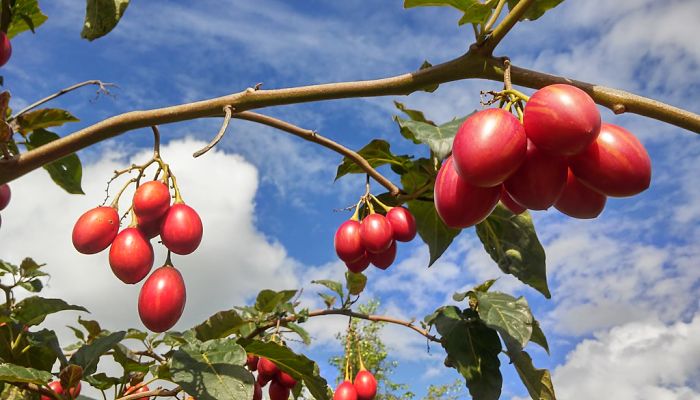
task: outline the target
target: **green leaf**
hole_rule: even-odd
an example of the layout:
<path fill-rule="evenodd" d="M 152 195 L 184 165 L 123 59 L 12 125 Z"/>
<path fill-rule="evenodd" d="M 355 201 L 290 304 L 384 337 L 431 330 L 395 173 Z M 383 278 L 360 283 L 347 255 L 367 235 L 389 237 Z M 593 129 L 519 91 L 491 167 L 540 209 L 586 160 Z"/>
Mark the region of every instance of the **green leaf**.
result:
<path fill-rule="evenodd" d="M 17 304 L 13 313 L 13 318 L 24 325 L 30 326 L 37 325 L 43 322 L 47 315 L 62 311 L 71 310 L 89 312 L 84 307 L 71 305 L 60 299 L 43 298 L 38 296 L 32 296 L 24 299 Z"/>
<path fill-rule="evenodd" d="M 127 332 L 121 331 L 102 337 L 98 338 L 91 343 L 81 346 L 70 358 L 69 363 L 81 366 L 85 375 L 90 375 L 95 372 L 98 363 L 101 356 L 114 348 L 124 338 Z"/>
<path fill-rule="evenodd" d="M 529 393 L 532 399 L 543 400 L 556 400 L 556 398 L 550 372 L 545 369 L 536 369 L 533 364 L 532 360 L 528 353 L 518 348 L 518 343 L 509 339 L 505 340 L 508 355 L 519 376 Z"/>
<path fill-rule="evenodd" d="M 422 87 L 420 90 L 430 93 L 431 93 L 435 91 L 439 88 L 439 84 L 435 83 L 437 84 L 433 84 Z M 430 68 L 433 66 L 431 63 L 426 60 L 424 60 L 424 61 L 419 68 L 419 71 L 422 70 Z"/>
<path fill-rule="evenodd" d="M 501 343 L 496 331 L 486 326 L 477 319 L 475 315 L 465 315 L 456 307 L 452 306 L 440 307 L 433 315 L 426 318 L 426 322 L 435 326 L 441 337 L 440 341 L 448 356 L 449 364 L 465 377 L 470 393 L 474 399 L 485 400 L 496 400 L 500 397 L 502 385 L 502 377 L 500 371 L 500 363 L 498 356 L 501 351 Z"/>
<path fill-rule="evenodd" d="M 486 22 L 491 14 L 493 6 L 497 3 L 492 0 L 482 4 L 479 0 L 404 0 L 404 8 L 409 8 L 423 6 L 449 6 L 461 11 L 465 14 L 459 22 L 460 25 L 467 23 L 479 23 Z"/>
<path fill-rule="evenodd" d="M 322 297 L 327 308 L 331 308 L 335 302 L 337 298 L 331 295 L 323 293 L 318 293 L 319 296 Z"/>
<path fill-rule="evenodd" d="M 126 335 L 125 334 L 125 339 L 133 339 L 141 341 L 145 340 L 147 337 L 147 333 L 133 328 L 129 328 L 131 329 L 128 329 Z"/>
<path fill-rule="evenodd" d="M 226 337 L 237 332 L 240 327 L 244 322 L 238 312 L 234 310 L 227 310 L 216 313 L 206 320 L 193 328 L 196 334 L 197 339 L 204 341 Z"/>
<path fill-rule="evenodd" d="M 515 215 L 499 204 L 487 219 L 480 223 L 476 227 L 477 234 L 486 250 L 504 273 L 513 275 L 521 281 L 539 291 L 547 298 L 551 297 L 546 278 L 545 252 L 538 239 L 530 214 L 526 212 L 519 215 Z"/>
<path fill-rule="evenodd" d="M 78 155 L 74 153 L 42 166 L 48 172 L 54 182 L 59 186 L 71 194 L 84 194 L 81 186 L 82 174 L 82 165 Z M 26 143 L 26 147 L 30 150 L 37 148 L 60 138 L 58 135 L 52 132 L 41 129 L 36 129 L 29 137 Z"/>
<path fill-rule="evenodd" d="M 331 396 L 327 383 L 319 374 L 318 367 L 314 362 L 303 355 L 297 355 L 288 348 L 278 344 L 270 342 L 264 342 L 253 340 L 239 340 L 239 343 L 244 347 L 246 352 L 259 356 L 267 358 L 273 362 L 283 371 L 289 374 L 297 380 L 303 380 L 304 384 L 315 399 L 320 400 L 330 400 Z"/>
<path fill-rule="evenodd" d="M 58 340 L 54 331 L 45 329 L 35 332 L 27 332 L 26 335 L 29 348 L 25 354 L 29 361 L 31 366 L 38 369 L 50 372 L 58 357 L 62 366 L 66 364 L 65 356 L 60 348 Z"/>
<path fill-rule="evenodd" d="M 411 120 L 416 121 L 427 123 L 431 125 L 437 125 L 432 121 L 427 119 L 422 111 L 410 109 L 405 106 L 404 104 L 394 100 L 395 107 L 407 115 Z"/>
<path fill-rule="evenodd" d="M 286 324 L 286 327 L 291 330 L 295 332 L 302 340 L 306 345 L 310 345 L 311 342 L 311 338 L 307 331 L 299 325 L 291 322 Z"/>
<path fill-rule="evenodd" d="M 114 347 L 112 355 L 115 361 L 122 366 L 125 374 L 126 375 L 133 372 L 138 372 L 145 373 L 149 371 L 149 366 L 154 362 L 148 362 L 140 363 L 137 358 L 140 358 L 120 342 Z"/>
<path fill-rule="evenodd" d="M 519 344 L 520 348 L 524 348 L 529 341 L 532 333 L 533 316 L 525 298 L 521 297 L 517 299 L 510 295 L 498 292 L 475 292 L 478 303 L 478 314 L 482 321 L 489 327 L 498 331 L 502 337 L 509 337 Z"/>
<path fill-rule="evenodd" d="M 172 375 L 172 381 L 178 384 L 190 395 L 200 400 L 237 399 L 247 399 L 253 397 L 254 376 L 243 367 L 246 360 L 246 351 L 233 340 L 225 339 L 215 339 L 206 342 L 192 343 L 183 346 L 173 353 L 170 363 L 170 371 Z"/>
<path fill-rule="evenodd" d="M 296 290 L 275 291 L 267 289 L 260 291 L 257 297 L 255 307 L 259 312 L 268 313 L 274 311 L 278 306 L 291 300 L 297 292 Z"/>
<path fill-rule="evenodd" d="M 346 285 L 348 292 L 352 295 L 359 295 L 363 291 L 365 287 L 367 282 L 367 278 L 364 274 L 360 273 L 354 273 L 350 271 L 345 272 L 346 281 Z"/>
<path fill-rule="evenodd" d="M 457 132 L 460 126 L 468 116 L 455 119 L 439 126 L 435 126 L 424 122 L 403 119 L 397 116 L 393 118 L 398 124 L 403 135 L 409 139 L 428 145 L 437 158 L 442 159 L 446 158 L 452 149 L 452 143 Z"/>
<path fill-rule="evenodd" d="M 84 25 L 81 35 L 82 38 L 92 41 L 105 35 L 115 28 L 121 18 L 129 5 L 129 0 L 87 0 L 86 13 Z"/>
<path fill-rule="evenodd" d="M 319 284 L 324 286 L 336 293 L 337 293 L 341 303 L 344 296 L 343 290 L 343 286 L 340 282 L 329 280 L 313 280 L 311 283 L 315 284 Z"/>
<path fill-rule="evenodd" d="M 99 390 L 106 390 L 121 383 L 121 380 L 117 378 L 108 376 L 104 373 L 97 373 L 99 374 L 94 374 L 85 378 L 86 381 L 92 386 Z"/>
<path fill-rule="evenodd" d="M 12 8 L 12 18 L 7 33 L 8 38 L 12 39 L 14 37 L 18 34 L 28 30 L 34 31 L 36 27 L 41 25 L 49 18 L 41 12 L 38 4 L 38 0 L 17 0 L 15 4 Z"/>
<path fill-rule="evenodd" d="M 534 0 L 533 4 L 531 5 L 520 20 L 535 20 L 539 18 L 543 15 L 549 10 L 559 5 L 564 0 Z M 508 5 L 509 11 L 516 6 L 520 0 L 508 0 Z"/>
<path fill-rule="evenodd" d="M 97 321 L 91 320 L 83 320 L 79 315 L 78 321 L 86 330 L 88 332 L 88 336 L 87 341 L 90 342 L 96 337 L 102 333 L 103 331 L 101 327 Z"/>
<path fill-rule="evenodd" d="M 68 111 L 60 109 L 40 109 L 38 110 L 30 111 L 19 116 L 16 121 L 19 127 L 19 131 L 23 136 L 33 130 L 57 126 L 60 126 L 68 122 L 78 122 L 79 120 Z"/>
<path fill-rule="evenodd" d="M 374 139 L 357 152 L 360 155 L 374 168 L 379 166 L 389 164 L 404 169 L 410 165 L 410 157 L 406 155 L 397 156 L 392 153 L 390 149 L 390 144 L 384 140 Z M 355 162 L 345 157 L 338 167 L 335 180 L 347 174 L 354 173 L 366 173 Z"/>
<path fill-rule="evenodd" d="M 30 292 L 35 293 L 39 292 L 43 289 L 43 285 L 41 281 L 38 279 L 34 279 L 30 281 L 24 281 L 19 283 L 19 286 Z"/>
<path fill-rule="evenodd" d="M 433 203 L 424 201 L 414 200 L 407 203 L 408 208 L 416 220 L 417 231 L 423 242 L 427 244 L 429 248 L 430 257 L 429 266 L 433 265 L 450 245 L 454 239 L 460 232 L 460 230 L 448 227 L 439 217 Z"/>
<path fill-rule="evenodd" d="M 19 268 L 13 264 L 0 260 L 0 271 L 4 271 L 13 275 L 14 275 L 18 274 L 19 270 Z"/>
<path fill-rule="evenodd" d="M 28 276 L 33 272 L 39 269 L 43 265 L 41 265 L 37 263 L 31 258 L 25 258 L 21 263 L 19 268 L 24 276 Z"/>
<path fill-rule="evenodd" d="M 543 348 L 549 355 L 550 352 L 548 342 L 544 333 L 541 328 L 540 324 L 537 320 L 533 320 L 533 327 L 531 336 L 530 341 L 537 344 Z"/>
<path fill-rule="evenodd" d="M 39 385 L 43 385 L 49 382 L 53 377 L 49 372 L 37 370 L 37 369 L 23 367 L 7 363 L 0 363 L 0 381 L 5 382 L 28 383 L 33 383 Z"/>

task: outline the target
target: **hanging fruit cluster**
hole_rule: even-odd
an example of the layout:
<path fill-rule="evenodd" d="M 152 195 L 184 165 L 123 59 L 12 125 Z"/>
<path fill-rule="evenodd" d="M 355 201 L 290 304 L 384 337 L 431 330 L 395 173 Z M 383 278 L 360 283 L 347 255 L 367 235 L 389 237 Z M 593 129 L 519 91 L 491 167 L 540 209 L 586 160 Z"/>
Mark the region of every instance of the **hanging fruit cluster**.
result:
<path fill-rule="evenodd" d="M 485 219 L 500 201 L 516 215 L 527 210 L 546 210 L 552 206 L 568 216 L 585 219 L 597 217 L 603 210 L 608 196 L 625 197 L 640 193 L 649 187 L 651 176 L 651 162 L 646 150 L 636 137 L 622 127 L 602 122 L 595 102 L 582 90 L 570 85 L 556 84 L 539 89 L 531 98 L 511 89 L 499 93 L 505 99 L 510 99 L 505 108 L 493 108 L 480 111 L 467 118 L 460 127 L 454 139 L 452 154 L 443 164 L 437 176 L 435 187 L 435 206 L 440 217 L 449 227 L 462 228 L 474 225 Z M 514 104 L 521 119 L 516 118 L 509 110 Z M 523 112 L 518 105 L 522 99 L 528 101 Z"/>
<path fill-rule="evenodd" d="M 341 225 L 336 232 L 334 239 L 334 247 L 339 258 L 344 261 L 348 269 L 355 273 L 359 273 L 367 269 L 370 263 L 384 271 L 391 266 L 395 259 L 397 250 L 396 241 L 405 242 L 411 241 L 416 236 L 416 224 L 415 219 L 408 209 L 401 207 L 389 207 L 370 194 L 363 196 L 355 207 L 355 211 L 352 217 Z M 372 202 L 376 203 L 385 211 L 386 215 L 375 212 Z M 363 211 L 367 212 L 363 219 L 359 218 Z"/>
<path fill-rule="evenodd" d="M 264 357 L 258 357 L 248 353 L 246 365 L 251 372 L 257 371 L 257 377 L 254 386 L 254 391 L 253 400 L 262 400 L 262 388 L 269 384 L 268 394 L 271 400 L 287 400 L 291 394 L 291 390 L 297 385 L 297 380 L 290 375 L 281 370 L 275 363 Z"/>
<path fill-rule="evenodd" d="M 148 276 L 154 264 L 154 251 L 150 241 L 160 235 L 160 241 L 168 250 L 168 255 L 163 266 L 152 272 L 141 288 L 138 301 L 138 311 L 143 324 L 153 332 L 163 332 L 173 327 L 184 311 L 186 296 L 185 285 L 181 274 L 173 265 L 170 254 L 186 255 L 195 251 L 201 242 L 203 233 L 202 221 L 196 211 L 184 203 L 175 177 L 167 164 L 159 157 L 157 134 L 153 159 L 140 166 L 135 165 L 117 172 L 112 180 L 123 174 L 138 170 L 138 177 L 128 181 L 109 206 L 102 206 L 89 210 L 80 217 L 73 228 L 72 238 L 75 249 L 84 254 L 96 254 L 110 247 L 109 263 L 114 275 L 124 283 L 136 284 Z M 130 209 L 131 223 L 119 232 L 120 222 L 118 206 L 121 195 L 133 183 L 136 187 Z M 154 180 L 139 184 L 146 169 L 153 164 L 159 165 Z M 174 201 L 171 205 L 170 186 L 174 189 Z"/>
<path fill-rule="evenodd" d="M 363 361 L 358 342 L 358 350 L 357 354 L 359 362 L 359 370 L 355 377 L 354 381 L 351 381 L 350 360 L 352 353 L 350 349 L 350 342 L 354 336 L 351 330 L 348 335 L 348 343 L 346 347 L 346 353 L 345 374 L 344 379 L 335 390 L 333 400 L 373 400 L 376 396 L 378 384 L 376 379 L 372 373 L 366 369 Z"/>
<path fill-rule="evenodd" d="M 11 197 L 11 191 L 9 185 L 5 184 L 1 185 L 0 186 L 0 211 L 4 210 L 6 208 L 10 201 Z M 1 227 L 2 220 L 0 217 L 0 225 Z"/>

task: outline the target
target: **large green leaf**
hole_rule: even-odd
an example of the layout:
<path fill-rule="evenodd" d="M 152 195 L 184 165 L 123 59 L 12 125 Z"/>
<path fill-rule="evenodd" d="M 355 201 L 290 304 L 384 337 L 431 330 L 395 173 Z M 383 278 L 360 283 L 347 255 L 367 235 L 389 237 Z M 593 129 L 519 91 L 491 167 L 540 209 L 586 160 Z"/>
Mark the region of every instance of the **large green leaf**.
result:
<path fill-rule="evenodd" d="M 43 329 L 36 332 L 27 332 L 26 337 L 29 348 L 25 354 L 28 359 L 31 366 L 38 369 L 50 372 L 60 354 L 62 364 L 65 358 L 61 352 L 55 332 L 51 330 Z"/>
<path fill-rule="evenodd" d="M 45 298 L 37 296 L 33 296 L 24 299 L 17 304 L 13 313 L 13 318 L 24 325 L 30 326 L 37 325 L 43 322 L 47 315 L 62 311 L 71 310 L 88 312 L 86 308 L 79 306 L 71 305 L 60 299 Z"/>
<path fill-rule="evenodd" d="M 475 291 L 474 293 L 478 302 L 478 313 L 482 321 L 489 327 L 498 331 L 503 337 L 508 336 L 521 346 L 519 348 L 524 348 L 531 338 L 533 321 L 534 319 L 528 304 L 524 297 L 516 298 L 507 294 L 496 292 L 485 292 Z"/>
<path fill-rule="evenodd" d="M 73 354 L 69 360 L 69 363 L 77 365 L 83 368 L 84 375 L 90 375 L 96 371 L 97 365 L 101 356 L 114 348 L 125 337 L 126 333 L 125 331 L 120 331 L 96 339 L 91 343 L 82 346 Z"/>
<path fill-rule="evenodd" d="M 248 399 L 253 397 L 254 376 L 243 367 L 246 360 L 246 351 L 233 340 L 225 339 L 215 339 L 204 342 L 192 343 L 183 346 L 174 352 L 170 361 L 170 372 L 172 376 L 172 381 L 178 384 L 190 395 L 199 400 L 240 399 Z"/>
<path fill-rule="evenodd" d="M 500 204 L 499 204 L 487 219 L 475 226 L 477 233 L 486 250 L 504 273 L 513 275 L 521 281 L 539 291 L 547 298 L 552 297 L 548 288 L 546 275 L 545 252 L 537 236 L 530 214 L 526 212 L 516 216 Z"/>
<path fill-rule="evenodd" d="M 478 0 L 404 0 L 404 7 L 407 8 L 422 6 L 449 6 L 457 9 L 463 12 L 464 16 L 459 21 L 460 25 L 466 23 L 476 23 L 474 24 L 484 23 L 492 13 L 493 7 L 498 1 L 490 0 L 484 3 Z"/>
<path fill-rule="evenodd" d="M 535 20 L 539 18 L 543 15 L 549 10 L 555 7 L 565 0 L 534 0 L 533 4 L 530 6 L 521 19 L 522 20 Z M 508 5 L 509 9 L 514 8 L 521 0 L 508 0 Z"/>
<path fill-rule="evenodd" d="M 360 155 L 374 168 L 382 165 L 389 164 L 395 168 L 404 169 L 410 166 L 410 157 L 406 155 L 402 155 L 398 156 L 393 154 L 390 149 L 390 144 L 384 140 L 374 139 L 357 152 Z M 366 173 L 355 162 L 345 157 L 338 167 L 335 180 L 347 174 L 354 173 Z"/>
<path fill-rule="evenodd" d="M 325 379 L 320 376 L 317 364 L 305 356 L 296 354 L 287 347 L 271 342 L 263 342 L 255 340 L 239 340 L 239 343 L 244 347 L 246 352 L 269 359 L 273 362 L 283 371 L 289 374 L 297 380 L 302 380 L 305 385 L 313 397 L 317 400 L 330 400 L 332 395 Z"/>
<path fill-rule="evenodd" d="M 6 363 L 0 363 L 0 382 L 33 383 L 39 385 L 43 385 L 50 381 L 53 377 L 49 372 L 39 370 L 31 368 L 22 367 L 17 365 Z"/>
<path fill-rule="evenodd" d="M 38 0 L 17 0 L 12 8 L 12 18 L 7 33 L 8 37 L 11 39 L 19 33 L 29 30 L 33 31 L 49 18 L 41 12 L 38 4 Z"/>
<path fill-rule="evenodd" d="M 239 313 L 235 310 L 227 310 L 216 313 L 206 320 L 193 328 L 196 334 L 197 339 L 204 341 L 226 337 L 237 332 L 240 327 L 244 322 Z"/>
<path fill-rule="evenodd" d="M 82 174 L 82 165 L 78 155 L 74 153 L 43 166 L 56 184 L 71 194 L 84 194 L 81 186 Z M 58 135 L 52 132 L 42 129 L 37 129 L 32 132 L 25 144 L 29 150 L 37 148 L 60 138 Z"/>
<path fill-rule="evenodd" d="M 440 342 L 447 353 L 450 366 L 456 369 L 465 379 L 471 395 L 476 400 L 495 400 L 500 397 L 502 386 L 502 378 L 498 356 L 501 351 L 501 343 L 496 331 L 486 326 L 474 315 L 465 315 L 456 306 L 448 306 L 440 308 L 425 320 L 427 324 L 435 326 L 441 337 Z"/>
<path fill-rule="evenodd" d="M 259 292 L 256 300 L 255 307 L 259 312 L 268 313 L 274 311 L 278 306 L 287 302 L 292 299 L 297 292 L 296 290 L 273 291 L 273 290 L 266 289 Z"/>
<path fill-rule="evenodd" d="M 545 369 L 538 369 L 534 367 L 532 360 L 528 353 L 519 348 L 519 344 L 509 339 L 505 339 L 507 353 L 521 380 L 527 389 L 532 399 L 537 400 L 556 400 L 556 398 L 550 372 Z"/>
<path fill-rule="evenodd" d="M 437 158 L 445 159 L 452 149 L 452 144 L 459 127 L 468 116 L 452 120 L 442 125 L 436 126 L 424 122 L 404 119 L 397 116 L 394 119 L 398 124 L 402 134 L 409 139 L 428 145 Z"/>
<path fill-rule="evenodd" d="M 19 128 L 19 132 L 25 135 L 29 132 L 37 129 L 41 129 L 50 127 L 59 126 L 69 122 L 78 122 L 79 120 L 68 111 L 60 109 L 38 109 L 21 115 L 15 120 Z"/>
<path fill-rule="evenodd" d="M 115 28 L 121 18 L 129 5 L 129 0 L 87 0 L 85 20 L 82 32 L 81 37 L 91 41 L 101 37 L 105 35 Z"/>

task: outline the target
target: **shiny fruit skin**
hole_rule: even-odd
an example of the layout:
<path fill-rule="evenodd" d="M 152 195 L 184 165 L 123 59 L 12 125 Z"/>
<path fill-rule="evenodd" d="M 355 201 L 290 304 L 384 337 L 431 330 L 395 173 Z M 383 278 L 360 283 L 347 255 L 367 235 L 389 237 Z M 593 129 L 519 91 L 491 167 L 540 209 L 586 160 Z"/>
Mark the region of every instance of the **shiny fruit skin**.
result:
<path fill-rule="evenodd" d="M 491 187 L 500 185 L 519 167 L 526 155 L 526 139 L 525 130 L 519 120 L 508 111 L 498 108 L 492 108 L 477 112 L 466 119 L 459 129 L 454 139 L 453 148 L 454 167 L 460 177 L 472 185 L 482 187 Z"/>
<path fill-rule="evenodd" d="M 11 197 L 11 190 L 8 184 L 3 184 L 1 185 L 0 186 L 0 210 L 2 210 L 6 208 L 10 201 Z"/>
<path fill-rule="evenodd" d="M 257 368 L 258 369 L 258 373 L 272 378 L 276 376 L 279 372 L 279 368 L 273 362 L 268 359 L 264 357 L 260 357 Z"/>
<path fill-rule="evenodd" d="M 356 390 L 358 400 L 373 400 L 376 395 L 377 389 L 377 382 L 373 374 L 366 370 L 362 370 L 357 373 L 354 382 L 354 386 Z"/>
<path fill-rule="evenodd" d="M 124 394 L 125 396 L 128 395 L 139 393 L 144 393 L 150 391 L 149 387 L 146 385 L 140 385 L 142 386 L 138 386 L 128 387 L 126 390 Z M 139 399 L 141 400 L 141 399 L 145 400 L 149 400 L 151 398 L 149 397 L 144 397 Z"/>
<path fill-rule="evenodd" d="M 181 316 L 184 310 L 186 299 L 186 289 L 182 276 L 178 270 L 171 266 L 166 265 L 155 270 L 147 279 L 143 285 L 140 292 L 138 302 L 138 311 L 142 322 L 148 329 L 154 332 L 163 332 L 168 330 L 174 326 Z"/>
<path fill-rule="evenodd" d="M 157 237 L 160 233 L 163 218 L 152 220 L 145 221 L 137 217 L 137 228 L 143 233 L 146 238 L 151 239 Z"/>
<path fill-rule="evenodd" d="M 533 210 L 545 210 L 552 206 L 559 197 L 564 189 L 567 177 L 567 163 L 565 158 L 563 157 L 540 151 L 532 142 L 528 140 L 528 150 L 526 159 L 518 170 L 504 184 L 506 190 L 512 199 L 520 205 Z"/>
<path fill-rule="evenodd" d="M 360 235 L 360 229 L 361 225 L 359 221 L 351 220 L 347 220 L 339 227 L 335 234 L 334 241 L 334 245 L 337 255 L 342 261 L 351 262 L 360 258 L 365 252 Z"/>
<path fill-rule="evenodd" d="M 258 373 L 256 380 L 256 384 L 257 383 L 262 387 L 266 386 L 273 378 L 273 376 L 263 375 L 265 374 Z"/>
<path fill-rule="evenodd" d="M 247 358 L 246 362 L 247 368 L 251 371 L 257 371 L 257 366 L 259 361 L 259 357 L 251 354 L 247 354 Z"/>
<path fill-rule="evenodd" d="M 336 389 L 332 400 L 358 400 L 357 392 L 352 382 L 348 381 L 343 381 Z"/>
<path fill-rule="evenodd" d="M 436 179 L 434 194 L 436 211 L 445 224 L 454 228 L 465 228 L 476 224 L 484 220 L 493 210 L 496 206 L 500 197 L 501 187 L 482 188 L 472 185 L 460 178 L 453 166 L 453 158 L 449 157 L 443 164 Z"/>
<path fill-rule="evenodd" d="M 275 380 L 273 380 L 270 385 L 269 390 L 269 394 L 270 400 L 288 400 L 290 393 L 290 389 L 284 386 Z"/>
<path fill-rule="evenodd" d="M 171 206 L 165 215 L 161 225 L 160 236 L 163 243 L 168 249 L 177 254 L 184 255 L 192 253 L 199 245 L 202 239 L 203 229 L 201 219 L 195 210 L 183 203 L 179 203 Z"/>
<path fill-rule="evenodd" d="M 576 87 L 564 84 L 555 84 L 544 87 L 533 94 L 524 109 L 523 122 L 527 137 L 542 151 L 565 156 L 570 156 L 580 153 L 594 141 L 598 135 L 601 127 L 601 116 L 595 103 L 587 93 Z"/>
<path fill-rule="evenodd" d="M 363 219 L 360 228 L 360 235 L 362 244 L 367 252 L 372 253 L 380 253 L 389 248 L 393 240 L 393 233 L 391 224 L 389 222 L 383 215 L 374 213 L 369 215 Z"/>
<path fill-rule="evenodd" d="M 500 202 L 510 211 L 516 215 L 520 214 L 526 211 L 527 209 L 516 202 L 512 199 L 505 189 L 504 186 L 501 192 L 501 197 Z"/>
<path fill-rule="evenodd" d="M 396 257 L 397 247 L 396 243 L 397 242 L 393 241 L 389 248 L 382 253 L 377 254 L 369 253 L 368 254 L 369 261 L 376 267 L 385 270 L 392 265 Z"/>
<path fill-rule="evenodd" d="M 590 188 L 579 181 L 569 168 L 566 186 L 562 194 L 554 205 L 557 210 L 571 217 L 582 219 L 589 219 L 596 218 L 603 210 L 605 206 L 607 198 L 606 196 Z"/>
<path fill-rule="evenodd" d="M 581 153 L 569 159 L 570 168 L 576 177 L 585 184 L 598 191 L 608 196 L 617 197 L 625 197 L 637 194 L 645 190 L 649 187 L 651 179 L 651 161 L 645 148 L 633 134 L 621 127 L 603 122 L 598 139 Z"/>
<path fill-rule="evenodd" d="M 77 220 L 72 233 L 72 242 L 77 251 L 84 254 L 96 254 L 107 248 L 112 242 L 117 235 L 119 227 L 119 215 L 115 208 L 107 206 L 102 206 L 90 210 L 85 213 Z"/>
<path fill-rule="evenodd" d="M 12 47 L 10 41 L 5 32 L 0 31 L 0 67 L 6 64 L 9 60 L 11 56 L 12 52 Z"/>
<path fill-rule="evenodd" d="M 125 283 L 130 284 L 134 284 L 139 282 L 148 275 L 153 265 L 154 259 L 154 252 L 151 244 L 141 231 L 136 228 L 126 228 L 119 233 L 111 244 L 109 255 L 109 264 L 115 276 Z"/>
<path fill-rule="evenodd" d="M 362 256 L 356 260 L 349 262 L 345 262 L 346 266 L 351 272 L 355 273 L 359 273 L 367 269 L 370 263 L 369 254 L 371 253 L 364 252 Z"/>
<path fill-rule="evenodd" d="M 165 214 L 170 206 L 171 196 L 168 188 L 163 182 L 153 180 L 140 185 L 134 194 L 133 201 L 133 208 L 134 212 L 138 218 L 144 221 L 148 221 L 158 219 Z"/>
<path fill-rule="evenodd" d="M 262 388 L 260 384 L 256 381 L 254 384 L 254 389 L 253 400 L 262 400 Z"/>
<path fill-rule="evenodd" d="M 53 391 L 60 395 L 63 395 L 64 391 L 60 381 L 51 381 L 48 385 Z M 69 396 L 64 396 L 67 398 L 77 398 L 81 391 L 81 384 L 80 382 L 74 387 L 69 390 Z M 52 400 L 50 397 L 41 395 L 41 400 Z"/>
<path fill-rule="evenodd" d="M 393 207 L 386 213 L 386 218 L 392 227 L 393 237 L 396 241 L 405 242 L 409 242 L 415 238 L 417 231 L 415 218 L 409 210 L 403 207 Z"/>
<path fill-rule="evenodd" d="M 292 376 L 280 370 L 277 375 L 276 377 L 276 381 L 283 386 L 290 389 L 294 388 L 296 386 L 297 382 Z"/>

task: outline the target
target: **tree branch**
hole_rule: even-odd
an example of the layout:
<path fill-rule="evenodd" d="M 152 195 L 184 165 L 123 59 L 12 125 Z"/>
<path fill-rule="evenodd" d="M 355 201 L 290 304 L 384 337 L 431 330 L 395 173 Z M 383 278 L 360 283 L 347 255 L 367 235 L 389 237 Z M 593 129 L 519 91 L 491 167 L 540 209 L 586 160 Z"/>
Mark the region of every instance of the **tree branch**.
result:
<path fill-rule="evenodd" d="M 20 111 L 10 118 L 10 120 L 14 120 L 23 114 L 35 108 L 52 100 L 65 94 L 85 86 L 90 85 L 95 85 L 99 86 L 98 91 L 98 95 L 100 92 L 104 93 L 109 94 L 109 91 L 105 88 L 108 86 L 117 86 L 112 83 L 105 83 L 99 80 L 89 80 L 71 86 L 63 89 L 32 104 L 26 107 Z"/>
<path fill-rule="evenodd" d="M 162 396 L 162 397 L 175 396 L 183 390 L 179 386 L 171 390 L 167 389 L 159 388 L 151 390 L 145 392 L 135 393 L 124 396 L 115 400 L 133 400 L 137 399 Z"/>

